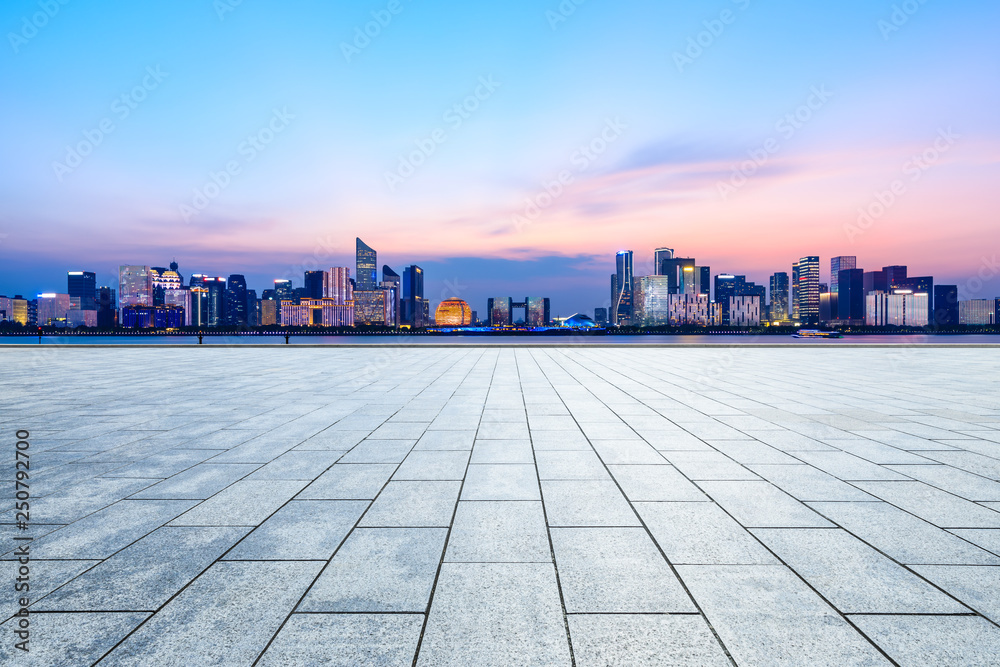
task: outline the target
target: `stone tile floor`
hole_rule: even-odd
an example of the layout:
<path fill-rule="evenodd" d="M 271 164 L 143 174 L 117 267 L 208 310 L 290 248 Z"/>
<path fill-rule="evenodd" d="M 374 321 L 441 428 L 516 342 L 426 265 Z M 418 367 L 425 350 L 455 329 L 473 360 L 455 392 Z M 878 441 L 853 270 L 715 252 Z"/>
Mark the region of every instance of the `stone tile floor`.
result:
<path fill-rule="evenodd" d="M 0 349 L 4 488 L 0 663 L 39 665 L 822 665 L 1000 665 L 1000 351 L 994 349 L 817 349 L 443 348 L 305 349 Z M 30 536 L 30 655 L 15 650 L 14 536 Z M 30 431 L 31 528 L 23 533 L 13 526 L 14 435 L 19 428 Z"/>

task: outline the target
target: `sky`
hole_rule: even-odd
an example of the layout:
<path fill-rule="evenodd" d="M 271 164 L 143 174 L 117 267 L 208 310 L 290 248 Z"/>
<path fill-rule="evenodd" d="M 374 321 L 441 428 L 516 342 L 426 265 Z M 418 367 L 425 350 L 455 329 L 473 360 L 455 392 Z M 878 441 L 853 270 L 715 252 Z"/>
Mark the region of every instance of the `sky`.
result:
<path fill-rule="evenodd" d="M 67 270 L 96 271 L 99 283 L 114 285 L 119 264 L 165 265 L 175 258 L 183 275 L 243 273 L 258 293 L 280 277 L 302 284 L 302 270 L 354 265 L 354 239 L 359 236 L 399 273 L 408 264 L 424 266 L 431 303 L 457 295 L 481 313 L 489 296 L 550 296 L 554 316 L 605 306 L 616 251 L 634 250 L 637 276 L 652 273 L 652 250 L 665 245 L 713 270 L 763 282 L 804 255 L 819 255 L 827 273 L 832 255 L 857 255 L 859 268 L 905 263 L 916 274 L 959 285 L 963 298 L 999 296 L 1000 108 L 1000 4 L 986 0 L 845 0 L 834 3 L 745 0 L 511 0 L 488 4 L 426 0 L 107 0 L 4 0 L 0 10 L 0 294 L 65 291 Z"/>

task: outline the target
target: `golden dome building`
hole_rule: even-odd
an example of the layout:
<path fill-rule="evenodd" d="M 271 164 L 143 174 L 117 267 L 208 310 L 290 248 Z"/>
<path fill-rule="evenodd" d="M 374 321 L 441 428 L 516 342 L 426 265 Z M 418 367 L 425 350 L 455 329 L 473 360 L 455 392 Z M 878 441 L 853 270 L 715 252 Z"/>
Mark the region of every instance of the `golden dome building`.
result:
<path fill-rule="evenodd" d="M 466 301 L 455 298 L 451 298 L 443 301 L 439 304 L 435 312 L 435 326 L 469 326 L 472 322 L 472 312 L 470 307 Z"/>

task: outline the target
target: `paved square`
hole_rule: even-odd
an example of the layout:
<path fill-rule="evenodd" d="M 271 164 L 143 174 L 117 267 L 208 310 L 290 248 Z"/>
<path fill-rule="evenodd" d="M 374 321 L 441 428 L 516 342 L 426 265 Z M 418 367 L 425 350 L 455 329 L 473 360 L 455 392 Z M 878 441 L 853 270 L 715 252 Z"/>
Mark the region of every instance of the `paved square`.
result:
<path fill-rule="evenodd" d="M 159 348 L 1 349 L 0 358 L 4 485 L 0 663 L 34 665 L 597 665 L 1000 665 L 1000 348 L 638 348 L 612 347 Z M 14 508 L 15 432 L 30 431 L 30 528 L 18 531 Z M 17 556 L 15 536 L 30 540 L 30 655 L 18 650 Z"/>

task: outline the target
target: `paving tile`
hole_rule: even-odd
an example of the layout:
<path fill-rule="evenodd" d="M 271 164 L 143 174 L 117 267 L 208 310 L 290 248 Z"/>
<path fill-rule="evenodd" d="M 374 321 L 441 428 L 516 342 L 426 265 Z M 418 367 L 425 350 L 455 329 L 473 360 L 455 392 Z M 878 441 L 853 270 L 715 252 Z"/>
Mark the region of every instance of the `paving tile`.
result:
<path fill-rule="evenodd" d="M 542 503 L 535 501 L 467 501 L 462 500 L 458 505 L 445 557 L 446 562 L 551 562 L 551 555 Z"/>
<path fill-rule="evenodd" d="M 552 528 L 552 541 L 567 613 L 680 613 L 697 611 L 654 543 L 643 528 Z"/>
<path fill-rule="evenodd" d="M 672 451 L 665 454 L 667 461 L 672 464 L 688 478 L 695 481 L 708 480 L 756 480 L 760 478 L 745 467 L 717 451 Z"/>
<path fill-rule="evenodd" d="M 746 530 L 714 503 L 690 502 L 651 503 L 641 502 L 633 505 L 652 535 L 671 563 L 675 564 L 772 564 L 778 561 Z"/>
<path fill-rule="evenodd" d="M 699 484 L 703 490 L 745 527 L 831 527 L 831 523 L 818 515 L 811 509 L 766 481 L 704 481 Z"/>
<path fill-rule="evenodd" d="M 1000 555 L 1000 529 L 952 529 L 948 531 L 972 543 L 996 554 Z"/>
<path fill-rule="evenodd" d="M 962 614 L 969 610 L 857 539 L 840 529 L 755 529 L 751 531 L 784 562 L 824 596 L 832 605 L 845 614 L 861 613 L 918 614 Z"/>
<path fill-rule="evenodd" d="M 464 451 L 414 451 L 409 453 L 393 476 L 393 480 L 462 480 L 469 461 L 469 453 Z"/>
<path fill-rule="evenodd" d="M 554 568 L 551 564 L 531 563 L 445 563 L 442 568 L 417 662 L 417 666 L 498 667 L 521 665 L 569 666 L 571 661 Z"/>
<path fill-rule="evenodd" d="M 1000 558 L 958 537 L 895 507 L 883 502 L 835 502 L 819 503 L 811 502 L 807 504 L 827 518 L 896 560 L 904 564 L 949 564 L 1000 565 Z"/>
<path fill-rule="evenodd" d="M 252 526 L 259 525 L 282 505 L 304 488 L 306 482 L 298 480 L 243 480 L 234 484 L 172 521 L 170 525 L 217 525 L 229 525 Z"/>
<path fill-rule="evenodd" d="M 457 481 L 390 481 L 363 518 L 360 525 L 367 527 L 445 527 L 450 526 L 461 483 Z"/>
<path fill-rule="evenodd" d="M 678 569 L 681 577 L 737 663 L 752 665 L 828 665 L 832 667 L 846 665 L 887 665 L 891 664 L 867 641 L 788 569 L 780 565 L 679 565 Z"/>
<path fill-rule="evenodd" d="M 259 465 L 249 464 L 223 464 L 203 463 L 188 469 L 172 477 L 153 485 L 134 495 L 134 499 L 195 499 L 202 500 L 209 497 L 259 468 Z"/>
<path fill-rule="evenodd" d="M 996 623 L 1000 621 L 1000 596 L 996 595 L 1000 587 L 1000 566 L 974 566 L 918 565 L 911 568 L 916 572 L 971 608 Z"/>
<path fill-rule="evenodd" d="M 176 449 L 154 455 L 132 464 L 115 468 L 103 474 L 103 477 L 165 478 L 170 477 L 216 455 L 217 451 L 204 449 Z"/>
<path fill-rule="evenodd" d="M 328 451 L 347 451 L 359 443 L 367 437 L 370 431 L 366 430 L 335 430 L 329 429 L 314 435 L 295 447 L 295 450 Z"/>
<path fill-rule="evenodd" d="M 65 667 L 69 665 L 89 665 L 95 662 L 144 620 L 148 613 L 95 613 L 91 614 L 57 613 L 31 614 L 29 654 L 16 649 L 12 628 L 16 618 L 0 625 L 0 632 L 6 640 L 0 644 L 0 663 L 10 665 L 29 664 L 33 667 Z"/>
<path fill-rule="evenodd" d="M 972 501 L 1000 501 L 1000 483 L 948 465 L 915 465 L 887 466 L 892 470 L 947 492 Z"/>
<path fill-rule="evenodd" d="M 609 475 L 601 460 L 593 450 L 588 451 L 539 451 L 535 453 L 539 478 L 543 480 L 609 480 Z"/>
<path fill-rule="evenodd" d="M 801 501 L 868 501 L 877 500 L 873 496 L 810 465 L 800 464 L 798 465 L 749 465 L 748 468 L 793 497 Z"/>
<path fill-rule="evenodd" d="M 374 440 L 365 440 L 349 451 L 340 459 L 340 463 L 387 463 L 400 464 L 416 443 L 416 438 L 409 440 L 396 440 L 392 439 Z"/>
<path fill-rule="evenodd" d="M 542 481 L 543 498 L 550 526 L 582 527 L 636 526 L 640 524 L 634 513 L 614 482 L 610 480 L 602 481 L 586 480 L 584 481 Z"/>
<path fill-rule="evenodd" d="M 484 422 L 481 423 L 476 436 L 477 440 L 498 439 L 502 440 L 523 439 L 529 439 L 528 423 L 510 422 Z"/>
<path fill-rule="evenodd" d="M 336 464 L 299 493 L 296 499 L 325 500 L 372 500 L 380 492 L 394 472 L 397 466 L 392 464 Z"/>
<path fill-rule="evenodd" d="M 216 563 L 113 651 L 101 664 L 114 665 L 155 664 L 159 665 L 222 664 L 251 664 L 279 628 L 322 565 L 314 562 L 276 562 L 248 561 Z"/>
<path fill-rule="evenodd" d="M 952 667 L 978 665 L 995 665 L 1000 654 L 1000 629 L 982 618 L 966 616 L 852 616 L 851 620 L 895 661 L 902 667 L 921 667 L 929 665 Z"/>
<path fill-rule="evenodd" d="M 476 441 L 472 454 L 471 462 L 478 464 L 491 464 L 511 463 L 530 464 L 534 462 L 533 453 L 530 440 L 480 440 Z"/>
<path fill-rule="evenodd" d="M 590 443 L 581 431 L 537 431 L 532 428 L 531 433 L 532 445 L 536 452 L 543 451 L 593 451 Z"/>
<path fill-rule="evenodd" d="M 43 598 L 47 595 L 101 562 L 97 560 L 41 560 L 34 557 L 30 562 L 30 588 L 31 614 L 42 609 Z M 8 580 L 14 593 L 0 601 L 0 623 L 19 611 L 21 591 L 15 591 L 16 579 L 15 569 L 20 563 L 12 553 L 7 561 L 0 562 L 0 568 L 9 567 L 11 574 Z"/>
<path fill-rule="evenodd" d="M 448 450 L 467 451 L 472 449 L 475 438 L 475 430 L 429 430 L 422 435 L 414 447 L 415 450 Z"/>
<path fill-rule="evenodd" d="M 272 515 L 224 556 L 226 560 L 328 560 L 369 505 L 369 501 L 345 500 L 292 500 Z"/>
<path fill-rule="evenodd" d="M 279 456 L 250 475 L 248 479 L 255 480 L 305 480 L 310 481 L 317 478 L 340 458 L 342 452 L 330 451 L 290 450 Z"/>
<path fill-rule="evenodd" d="M 293 614 L 257 664 L 263 667 L 283 667 L 287 665 L 326 665 L 332 667 L 355 667 L 359 665 L 377 665 L 385 667 L 411 667 L 423 623 L 423 616 L 411 614 Z"/>
<path fill-rule="evenodd" d="M 165 603 L 248 532 L 249 528 L 219 527 L 163 527 L 152 532 L 43 599 L 36 605 L 40 611 L 154 611 Z M 174 553 L 182 553 L 184 558 L 172 558 Z"/>
<path fill-rule="evenodd" d="M 797 464 L 798 460 L 767 444 L 754 440 L 707 440 L 709 445 L 742 465 L 763 464 Z"/>
<path fill-rule="evenodd" d="M 469 466 L 462 492 L 462 500 L 540 500 L 538 480 L 534 465 L 510 464 L 475 464 Z"/>
<path fill-rule="evenodd" d="M 707 496 L 670 465 L 609 465 L 608 467 L 628 500 L 632 502 L 643 501 L 709 501 Z"/>
<path fill-rule="evenodd" d="M 597 615 L 575 614 L 568 617 L 576 665 L 582 667 L 721 667 L 731 664 L 703 618 L 691 615 L 631 615 L 601 614 Z"/>
<path fill-rule="evenodd" d="M 871 482 L 857 482 L 858 487 L 873 495 L 940 527 L 967 528 L 1000 528 L 1000 512 L 991 510 L 921 482 L 910 481 L 877 483 Z"/>
<path fill-rule="evenodd" d="M 425 612 L 448 532 L 446 528 L 358 528 L 350 536 L 334 557 L 300 605 L 298 611 L 321 612 Z"/>

